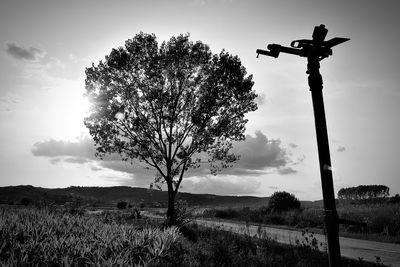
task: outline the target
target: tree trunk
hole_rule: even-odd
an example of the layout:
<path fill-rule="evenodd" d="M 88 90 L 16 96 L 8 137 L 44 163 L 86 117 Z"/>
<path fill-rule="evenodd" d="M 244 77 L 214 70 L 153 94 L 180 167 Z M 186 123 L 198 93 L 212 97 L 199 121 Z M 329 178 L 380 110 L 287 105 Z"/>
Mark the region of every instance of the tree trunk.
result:
<path fill-rule="evenodd" d="M 168 226 L 176 225 L 177 224 L 176 220 L 175 203 L 175 197 L 176 195 L 173 189 L 172 183 L 168 183 L 168 203 L 167 218 L 167 222 Z"/>

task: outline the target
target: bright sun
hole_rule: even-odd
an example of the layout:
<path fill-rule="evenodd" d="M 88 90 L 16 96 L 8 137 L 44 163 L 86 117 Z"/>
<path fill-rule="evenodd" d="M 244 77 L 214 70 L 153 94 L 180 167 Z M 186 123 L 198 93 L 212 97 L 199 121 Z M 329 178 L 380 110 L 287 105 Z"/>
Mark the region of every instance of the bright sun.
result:
<path fill-rule="evenodd" d="M 82 91 L 74 90 L 64 90 L 58 96 L 59 101 L 52 104 L 57 105 L 54 110 L 55 110 L 55 114 L 53 115 L 54 131 L 58 139 L 69 140 L 71 141 L 76 139 L 77 137 L 88 134 L 88 131 L 83 122 L 84 118 L 87 114 L 89 107 L 89 102 L 85 96 L 84 98 Z"/>

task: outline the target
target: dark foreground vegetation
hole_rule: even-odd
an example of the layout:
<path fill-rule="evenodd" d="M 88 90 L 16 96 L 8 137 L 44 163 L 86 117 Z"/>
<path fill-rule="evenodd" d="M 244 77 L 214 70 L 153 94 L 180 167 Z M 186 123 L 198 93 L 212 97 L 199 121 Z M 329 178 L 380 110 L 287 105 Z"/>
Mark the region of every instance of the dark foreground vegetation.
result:
<path fill-rule="evenodd" d="M 0 212 L 0 266 L 7 266 L 328 266 L 327 257 L 323 252 L 318 251 L 310 244 L 305 243 L 301 246 L 280 245 L 261 232 L 257 238 L 198 226 L 194 224 L 187 224 L 181 227 L 166 227 L 164 221 L 152 219 L 138 219 L 135 213 L 130 210 L 107 212 L 99 214 L 90 214 L 69 209 L 49 208 L 44 209 L 19 207 L 1 207 Z M 377 264 L 353 260 L 343 259 L 345 266 L 377 266 Z"/>
<path fill-rule="evenodd" d="M 358 224 L 340 224 L 340 235 L 385 242 L 397 243 L 400 244 L 400 199 L 397 195 L 391 198 L 356 200 L 344 200 L 338 201 L 337 209 L 339 217 L 344 220 L 353 222 L 364 223 L 364 225 Z M 300 228 L 307 228 L 320 229 L 323 233 L 324 225 L 324 216 L 322 207 L 308 207 L 283 211 L 277 211 L 268 206 L 259 208 L 243 208 L 211 209 L 204 211 L 203 216 L 265 224 L 272 225 L 279 225 Z"/>

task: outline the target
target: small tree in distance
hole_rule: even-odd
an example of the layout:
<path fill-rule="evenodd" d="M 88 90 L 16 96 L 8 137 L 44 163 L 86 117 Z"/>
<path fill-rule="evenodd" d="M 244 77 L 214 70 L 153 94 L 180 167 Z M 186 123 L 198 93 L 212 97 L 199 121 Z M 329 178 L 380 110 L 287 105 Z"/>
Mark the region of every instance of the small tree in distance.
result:
<path fill-rule="evenodd" d="M 271 211 L 275 211 L 279 212 L 291 210 L 296 209 L 300 209 L 301 205 L 300 201 L 292 194 L 289 193 L 284 191 L 279 191 L 281 192 L 276 192 L 272 194 L 270 198 L 268 203 L 268 207 Z"/>
<path fill-rule="evenodd" d="M 189 35 L 174 37 L 158 46 L 155 35 L 140 33 L 125 43 L 125 47 L 113 49 L 109 55 L 97 65 L 86 69 L 86 94 L 92 104 L 89 115 L 85 119 L 85 123 L 96 144 L 97 156 L 102 158 L 107 154 L 119 154 L 124 161 L 137 159 L 157 171 L 155 183 L 166 182 L 168 193 L 168 205 L 167 216 L 169 225 L 176 224 L 174 200 L 186 171 L 190 168 L 198 168 L 201 163 L 209 163 L 213 174 L 231 164 L 239 158 L 228 151 L 232 148 L 232 142 L 243 140 L 246 121 L 245 114 L 258 108 L 255 102 L 256 95 L 252 88 L 253 84 L 252 75 L 248 76 L 238 57 L 230 55 L 224 51 L 219 54 L 212 54 L 208 46 L 199 41 L 195 43 L 189 41 Z"/>
<path fill-rule="evenodd" d="M 121 201 L 117 203 L 117 208 L 120 209 L 126 209 L 128 205 L 128 203 L 124 201 Z"/>

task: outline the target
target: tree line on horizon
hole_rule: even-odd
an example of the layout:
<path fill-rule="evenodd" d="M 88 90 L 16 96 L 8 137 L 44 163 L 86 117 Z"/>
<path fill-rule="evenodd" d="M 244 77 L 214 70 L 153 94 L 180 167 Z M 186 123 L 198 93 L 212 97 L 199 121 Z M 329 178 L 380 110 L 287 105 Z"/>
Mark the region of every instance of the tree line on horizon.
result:
<path fill-rule="evenodd" d="M 369 199 L 380 198 L 389 196 L 389 187 L 388 187 L 384 185 L 360 185 L 356 187 L 341 188 L 338 192 L 338 199 L 352 200 Z"/>

